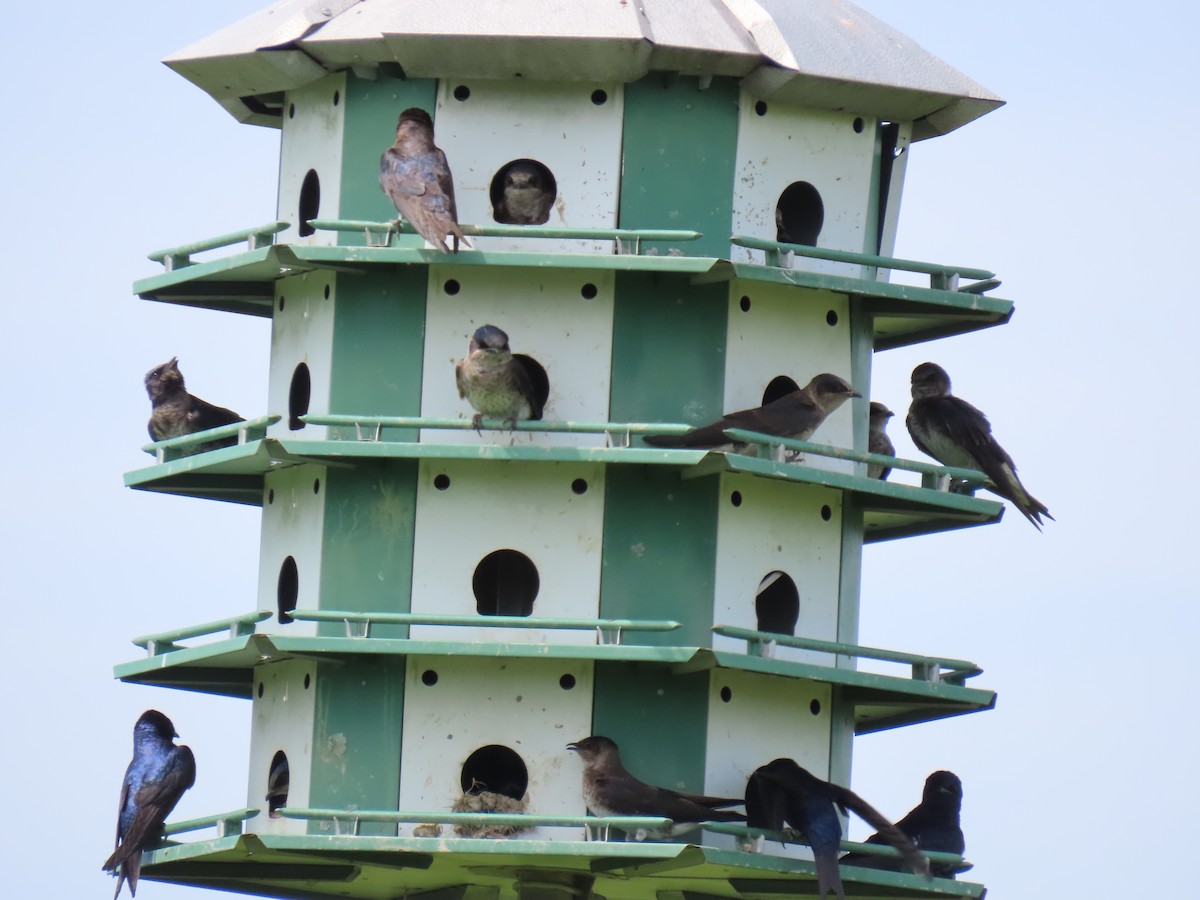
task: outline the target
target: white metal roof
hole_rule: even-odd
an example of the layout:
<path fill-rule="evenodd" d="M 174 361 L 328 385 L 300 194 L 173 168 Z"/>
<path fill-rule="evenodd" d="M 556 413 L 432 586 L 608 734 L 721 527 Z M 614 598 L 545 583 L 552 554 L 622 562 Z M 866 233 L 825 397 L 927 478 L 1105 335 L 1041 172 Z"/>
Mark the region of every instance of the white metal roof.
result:
<path fill-rule="evenodd" d="M 269 97 L 350 67 L 364 74 L 380 68 L 416 78 L 570 80 L 630 83 L 652 71 L 738 77 L 756 96 L 822 108 L 841 109 L 914 123 L 915 139 L 946 133 L 1002 105 L 1001 99 L 881 21 L 843 0 L 317 0 L 282 0 L 166 58 L 165 63 L 210 94 L 240 120 L 275 125 Z"/>

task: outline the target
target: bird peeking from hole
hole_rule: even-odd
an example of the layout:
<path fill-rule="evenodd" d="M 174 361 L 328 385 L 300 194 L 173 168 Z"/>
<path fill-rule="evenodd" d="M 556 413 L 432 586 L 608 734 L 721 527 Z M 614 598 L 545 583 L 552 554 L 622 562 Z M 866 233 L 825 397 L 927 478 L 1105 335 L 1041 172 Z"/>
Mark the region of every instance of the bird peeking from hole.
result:
<path fill-rule="evenodd" d="M 541 420 L 549 392 L 549 381 L 544 369 L 531 356 L 511 353 L 508 335 L 495 325 L 486 324 L 477 328 L 470 340 L 467 355 L 456 366 L 456 381 L 460 397 L 466 399 L 476 411 L 472 420 L 477 433 L 480 429 L 483 417 L 506 420 L 513 429 L 518 421 Z"/>

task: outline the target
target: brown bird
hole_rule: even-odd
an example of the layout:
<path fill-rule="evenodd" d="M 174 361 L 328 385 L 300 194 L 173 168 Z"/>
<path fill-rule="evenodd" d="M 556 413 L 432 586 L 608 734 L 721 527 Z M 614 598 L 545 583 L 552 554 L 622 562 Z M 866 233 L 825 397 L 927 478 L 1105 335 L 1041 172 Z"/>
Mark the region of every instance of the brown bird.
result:
<path fill-rule="evenodd" d="M 885 431 L 889 419 L 895 414 L 882 403 L 871 401 L 869 409 L 869 421 L 868 452 L 895 457 L 895 447 Z M 891 466 L 868 464 L 867 471 L 868 477 L 881 480 L 887 480 L 891 470 Z"/>
<path fill-rule="evenodd" d="M 742 804 L 742 798 L 721 798 L 681 793 L 641 782 L 624 768 L 620 758 L 618 745 L 606 736 L 595 735 L 567 745 L 567 749 L 576 751 L 584 763 L 583 797 L 589 811 L 598 817 L 617 816 L 644 816 L 668 818 L 675 824 L 666 834 L 674 834 L 693 829 L 705 821 L 742 821 L 746 817 L 720 808 Z"/>
<path fill-rule="evenodd" d="M 505 168 L 499 202 L 493 204 L 493 217 L 498 223 L 527 225 L 545 224 L 548 220 L 556 195 L 555 187 L 547 182 L 545 168 L 531 160 L 521 159 L 511 163 Z"/>
<path fill-rule="evenodd" d="M 177 358 L 173 359 L 154 368 L 146 374 L 144 381 L 152 406 L 152 415 L 148 423 L 148 432 L 153 441 L 159 441 L 191 434 L 243 421 L 242 417 L 231 410 L 213 405 L 187 392 Z M 237 436 L 205 442 L 185 449 L 182 455 L 190 455 L 237 444 Z"/>
<path fill-rule="evenodd" d="M 472 419 L 477 432 L 484 416 L 507 420 L 514 429 L 517 421 L 541 420 L 549 393 L 549 381 L 544 369 L 529 355 L 511 353 L 507 333 L 495 326 L 486 324 L 476 329 L 470 341 L 467 356 L 456 365 L 456 383 L 461 398 L 465 398 L 477 412 Z"/>
<path fill-rule="evenodd" d="M 1013 460 L 992 435 L 989 421 L 981 411 L 965 401 L 952 395 L 950 378 L 943 368 L 927 361 L 916 367 L 911 374 L 912 400 L 906 422 L 911 437 L 920 450 L 945 465 L 983 471 L 991 481 L 990 490 L 1013 503 L 1030 522 L 1040 530 L 1043 516 L 1053 520 L 1046 506 L 1031 495 L 1019 480 Z"/>
<path fill-rule="evenodd" d="M 453 181 L 445 154 L 434 144 L 433 123 L 428 113 L 421 108 L 408 108 L 399 117 L 395 144 L 383 153 L 380 163 L 380 184 L 404 219 L 408 221 L 424 239 L 446 253 L 451 252 L 444 241 L 447 234 L 452 235 L 454 252 L 458 252 L 460 241 L 468 246 L 457 220 Z"/>
<path fill-rule="evenodd" d="M 683 435 L 651 435 L 643 439 L 652 446 L 675 448 L 736 449 L 742 446 L 724 436 L 724 431 L 731 429 L 742 429 L 780 437 L 807 440 L 829 415 L 851 397 L 862 397 L 843 379 L 828 372 L 815 376 L 805 387 L 759 407 L 730 413 L 713 423 L 693 429 Z"/>

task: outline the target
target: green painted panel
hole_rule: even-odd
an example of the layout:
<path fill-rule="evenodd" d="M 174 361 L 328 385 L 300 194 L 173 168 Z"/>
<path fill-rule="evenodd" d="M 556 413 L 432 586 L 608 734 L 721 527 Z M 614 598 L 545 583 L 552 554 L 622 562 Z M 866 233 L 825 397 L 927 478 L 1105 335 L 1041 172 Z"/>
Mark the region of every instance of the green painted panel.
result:
<path fill-rule="evenodd" d="M 708 88 L 700 91 L 697 77 L 686 76 L 670 79 L 658 72 L 626 86 L 623 143 L 623 165 L 619 218 L 619 227 L 693 229 L 703 233 L 703 239 L 674 247 L 662 245 L 661 253 L 676 249 L 693 256 L 729 257 L 738 116 L 738 85 L 734 78 L 714 78 Z"/>
<path fill-rule="evenodd" d="M 624 422 L 678 422 L 698 425 L 720 417 L 723 410 L 728 285 L 722 284 L 693 285 L 681 278 L 665 274 L 638 272 L 617 272 L 616 277 L 610 406 L 610 420 Z"/>
<path fill-rule="evenodd" d="M 711 646 L 719 480 L 714 478 L 681 480 L 677 471 L 655 466 L 610 466 L 606 474 L 600 616 L 606 618 L 636 618 L 669 619 L 684 623 L 680 630 L 664 633 L 638 632 L 637 643 L 654 646 Z"/>
<path fill-rule="evenodd" d="M 394 142 L 396 124 L 400 113 L 407 108 L 418 105 L 434 115 L 437 81 L 428 79 L 411 80 L 382 77 L 375 81 L 362 80 L 347 72 L 344 120 L 344 141 L 341 176 L 341 195 L 338 213 L 340 218 L 386 221 L 398 216 L 395 208 L 379 186 L 378 177 L 380 155 Z M 365 234 L 357 232 L 342 232 L 337 240 L 344 245 L 365 245 Z M 394 238 L 395 246 L 424 247 L 424 241 L 417 234 Z"/>
<path fill-rule="evenodd" d="M 310 801 L 313 807 L 349 809 L 396 809 L 398 803 L 404 687 L 404 658 L 397 658 L 358 659 L 344 666 L 321 665 L 318 675 L 313 743 Z M 396 836 L 395 823 L 363 822 L 361 834 Z M 328 834 L 328 823 L 309 822 L 309 834 Z"/>
<path fill-rule="evenodd" d="M 348 469 L 331 467 L 326 474 L 326 493 L 319 608 L 353 611 L 411 612 L 412 560 L 418 464 L 417 460 L 399 460 L 389 463 L 377 463 Z M 407 626 L 373 625 L 372 634 L 382 638 L 407 638 Z M 345 637 L 344 623 L 320 623 L 318 634 L 330 637 Z"/>
<path fill-rule="evenodd" d="M 330 413 L 362 413 L 365 409 L 377 415 L 419 416 L 424 338 L 424 324 L 428 277 L 423 267 L 406 267 L 338 276 L 334 285 L 336 295 L 330 389 Z M 383 429 L 383 440 L 415 441 L 417 436 L 414 429 Z M 354 427 L 330 428 L 330 436 L 354 440 Z"/>
<path fill-rule="evenodd" d="M 704 791 L 705 750 L 707 727 L 709 673 L 701 672 L 685 675 L 672 675 L 669 669 L 651 664 L 632 662 L 596 662 L 594 678 L 593 733 L 608 736 L 619 744 L 623 763 L 631 772 L 644 781 L 672 789 L 700 793 Z"/>

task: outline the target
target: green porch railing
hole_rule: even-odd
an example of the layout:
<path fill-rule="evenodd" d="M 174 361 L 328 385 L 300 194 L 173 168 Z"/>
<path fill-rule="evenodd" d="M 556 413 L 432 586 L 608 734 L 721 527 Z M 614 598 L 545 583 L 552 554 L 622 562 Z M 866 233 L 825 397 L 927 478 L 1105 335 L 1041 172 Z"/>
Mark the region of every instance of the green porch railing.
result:
<path fill-rule="evenodd" d="M 803 833 L 789 828 L 779 831 L 755 828 L 737 823 L 712 822 L 705 825 L 706 830 L 713 832 L 750 840 L 762 837 L 767 840 L 812 847 Z M 899 851 L 888 845 L 840 840 L 840 851 L 887 858 L 900 858 Z M 964 860 L 960 855 L 942 852 L 928 851 L 921 849 L 922 854 L 934 863 L 953 865 L 963 864 Z M 964 868 L 971 868 L 968 863 Z"/>
<path fill-rule="evenodd" d="M 248 245 L 247 250 L 254 250 L 272 243 L 273 236 L 289 227 L 289 223 L 285 221 L 275 221 L 263 225 L 153 252 L 147 255 L 149 259 L 162 263 L 167 271 L 172 271 L 192 264 L 191 255 L 209 250 L 225 247 L 245 241 Z"/>
<path fill-rule="evenodd" d="M 228 631 L 231 638 L 253 634 L 257 624 L 271 617 L 274 613 L 268 609 L 255 611 L 224 619 L 164 632 L 136 637 L 131 640 L 134 644 L 147 650 L 149 657 L 180 649 L 177 642 L 191 638 Z"/>
<path fill-rule="evenodd" d="M 511 237 L 545 239 L 610 240 L 616 243 L 618 253 L 639 255 L 642 241 L 691 242 L 703 237 L 702 233 L 690 230 L 578 228 L 508 225 L 484 225 L 462 224 L 461 229 L 466 237 Z M 339 232 L 364 232 L 370 246 L 373 235 L 383 240 L 374 246 L 390 246 L 393 234 L 417 234 L 416 230 L 406 221 L 379 222 L 359 220 L 317 219 L 308 222 L 314 229 Z"/>
<path fill-rule="evenodd" d="M 958 281 L 960 277 L 983 280 L 985 286 L 981 289 L 975 285 L 970 285 L 970 293 L 981 293 L 999 285 L 999 280 L 987 287 L 987 282 L 995 280 L 995 273 L 986 270 L 888 257 L 872 254 L 815 247 L 808 245 L 781 242 L 741 235 L 732 235 L 731 243 L 737 246 L 765 251 L 768 256 L 768 265 L 779 266 L 783 263 L 782 255 L 788 253 L 808 258 L 931 275 L 931 288 L 958 292 Z"/>
<path fill-rule="evenodd" d="M 959 685 L 983 672 L 982 668 L 970 661 L 922 655 L 796 636 L 723 625 L 712 626 L 714 634 L 747 641 L 747 654 L 763 656 L 766 644 L 773 643 L 789 647 L 857 658 L 909 664 L 912 668 L 912 679 L 921 681 Z"/>
<path fill-rule="evenodd" d="M 476 616 L 321 610 L 293 610 L 288 615 L 299 621 L 332 622 L 345 622 L 347 637 L 369 638 L 371 625 L 436 625 L 440 626 L 545 629 L 550 630 L 596 630 L 599 643 L 620 644 L 622 631 L 662 632 L 680 629 L 681 623 L 671 620 L 647 620 L 584 618 L 578 619 L 480 615 Z"/>
<path fill-rule="evenodd" d="M 595 817 L 587 816 L 555 816 L 518 813 L 453 813 L 374 810 L 354 810 L 284 807 L 276 811 L 277 815 L 286 818 L 308 820 L 342 820 L 350 823 L 353 834 L 358 834 L 361 822 L 386 822 L 402 824 L 494 825 L 498 826 L 616 828 L 627 831 L 667 829 L 673 825 L 672 820 L 660 817 L 628 816 Z"/>
<path fill-rule="evenodd" d="M 155 455 L 157 462 L 162 463 L 171 455 L 171 451 L 183 450 L 189 447 L 236 435 L 240 444 L 263 438 L 267 428 L 281 420 L 281 415 L 267 415 L 252 419 L 221 426 L 203 431 L 151 443 L 142 447 L 143 451 Z"/>
<path fill-rule="evenodd" d="M 778 447 L 783 449 L 825 457 L 885 466 L 940 478 L 980 485 L 988 483 L 989 479 L 985 474 L 977 470 L 945 466 L 878 454 L 847 449 L 800 440 L 769 435 L 742 429 L 727 429 L 723 433 L 732 440 L 765 448 Z"/>
<path fill-rule="evenodd" d="M 260 810 L 256 808 L 243 808 L 238 810 L 172 823 L 165 825 L 162 831 L 163 836 L 167 837 L 211 827 L 216 825 L 220 836 L 242 833 L 242 822 L 259 814 Z"/>

